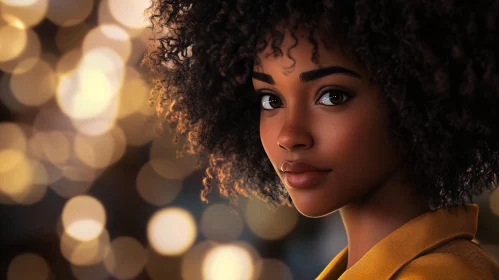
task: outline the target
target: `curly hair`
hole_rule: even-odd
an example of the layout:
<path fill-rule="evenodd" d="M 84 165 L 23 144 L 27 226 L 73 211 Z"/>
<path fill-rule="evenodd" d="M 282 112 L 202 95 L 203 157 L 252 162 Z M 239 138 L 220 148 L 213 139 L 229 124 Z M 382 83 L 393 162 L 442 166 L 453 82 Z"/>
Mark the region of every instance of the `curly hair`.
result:
<path fill-rule="evenodd" d="M 378 83 L 390 107 L 390 132 L 400 143 L 407 169 L 407 178 L 417 186 L 414 192 L 426 198 L 430 209 L 463 205 L 488 189 L 492 191 L 497 185 L 499 166 L 499 75 L 498 70 L 499 48 L 498 23 L 499 1 L 415 0 L 346 1 L 336 0 L 310 1 L 231 0 L 209 1 L 175 0 L 154 0 L 147 11 L 153 36 L 151 46 L 143 61 L 153 74 L 155 86 L 151 94 L 151 102 L 156 106 L 157 116 L 175 132 L 174 140 L 185 136 L 187 140 L 179 153 L 200 154 L 197 167 L 207 164 L 201 195 L 203 202 L 214 185 L 218 185 L 220 193 L 236 204 L 239 196 L 252 194 L 268 202 L 269 206 L 292 205 L 292 201 L 265 152 L 259 137 L 260 100 L 255 98 L 251 77 L 253 66 L 261 64 L 257 56 L 270 45 L 273 55 L 290 57 L 289 50 L 281 50 L 285 27 L 296 41 L 295 31 L 302 28 L 309 31 L 308 39 L 315 47 L 310 59 L 317 64 L 317 40 L 329 46 L 335 41 L 339 42 L 342 50 L 360 60 L 368 70 L 371 80 Z M 316 39 L 315 30 L 321 35 Z"/>

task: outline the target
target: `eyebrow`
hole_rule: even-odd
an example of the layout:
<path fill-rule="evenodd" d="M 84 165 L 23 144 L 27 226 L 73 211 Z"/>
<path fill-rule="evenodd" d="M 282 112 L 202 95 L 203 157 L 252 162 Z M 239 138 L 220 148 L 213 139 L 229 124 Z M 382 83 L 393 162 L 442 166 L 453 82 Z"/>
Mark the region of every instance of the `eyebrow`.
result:
<path fill-rule="evenodd" d="M 300 74 L 300 80 L 304 83 L 319 79 L 325 76 L 336 74 L 342 74 L 350 76 L 357 78 L 361 78 L 361 75 L 352 70 L 339 66 L 330 66 L 332 67 L 321 68 L 308 71 L 304 72 Z M 252 77 L 263 82 L 274 85 L 275 83 L 271 75 L 254 71 L 253 72 Z"/>

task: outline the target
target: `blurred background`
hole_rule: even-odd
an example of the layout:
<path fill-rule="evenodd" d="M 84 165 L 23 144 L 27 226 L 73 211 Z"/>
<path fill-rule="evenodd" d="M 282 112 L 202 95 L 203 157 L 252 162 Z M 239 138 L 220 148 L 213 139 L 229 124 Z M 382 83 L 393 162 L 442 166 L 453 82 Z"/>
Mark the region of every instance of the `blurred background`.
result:
<path fill-rule="evenodd" d="M 149 101 L 150 81 L 140 63 L 148 46 L 150 32 L 143 12 L 149 5 L 149 0 L 0 0 L 0 279 L 16 280 L 79 279 L 313 279 L 347 243 L 339 212 L 320 219 L 303 218 L 294 208 L 281 208 L 272 213 L 260 200 L 242 198 L 235 210 L 214 190 L 210 196 L 210 204 L 203 204 L 199 199 L 203 169 L 194 172 L 195 156 L 176 158 L 175 150 L 181 146 L 172 144 L 170 132 L 159 133 L 159 125 Z M 480 208 L 477 241 L 495 260 L 499 262 L 499 191 L 474 198 Z"/>

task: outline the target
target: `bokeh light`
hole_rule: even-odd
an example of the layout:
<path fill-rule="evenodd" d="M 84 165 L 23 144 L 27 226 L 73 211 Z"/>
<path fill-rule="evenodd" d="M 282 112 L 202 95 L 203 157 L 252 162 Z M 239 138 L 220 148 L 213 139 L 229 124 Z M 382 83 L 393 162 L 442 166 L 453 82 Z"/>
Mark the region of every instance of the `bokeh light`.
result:
<path fill-rule="evenodd" d="M 158 206 L 163 206 L 173 201 L 177 197 L 181 190 L 182 186 L 182 180 L 175 180 L 167 179 L 157 174 L 151 166 L 150 161 L 142 166 L 137 176 L 137 190 L 139 194 L 144 200 L 153 205 Z"/>
<path fill-rule="evenodd" d="M 203 274 L 203 261 L 207 253 L 218 245 L 216 242 L 208 240 L 203 240 L 194 246 L 185 253 L 182 259 L 181 268 L 181 274 L 183 279 L 196 280 L 200 280 L 204 279 Z"/>
<path fill-rule="evenodd" d="M 64 0 L 51 0 L 47 14 L 47 18 L 57 25 L 62 26 L 70 26 L 78 24 L 84 21 L 90 14 L 92 10 L 94 4 L 94 0 L 74 0 L 70 1 Z"/>
<path fill-rule="evenodd" d="M 256 199 L 251 199 L 247 202 L 245 214 L 248 226 L 254 234 L 263 239 L 272 240 L 276 240 L 285 236 L 296 226 L 298 219 L 298 213 L 295 208 L 285 207 L 278 208 L 274 211 L 271 211 L 263 201 Z"/>
<path fill-rule="evenodd" d="M 260 275 L 258 279 L 271 279 L 288 280 L 292 280 L 293 276 L 289 267 L 289 266 L 280 260 L 272 258 L 265 258 L 258 261 L 256 267 L 257 265 Z"/>
<path fill-rule="evenodd" d="M 4 0 L 2 4 L 0 1 L 0 12 L 3 19 L 11 24 L 16 24 L 13 22 L 17 21 L 21 22 L 22 26 L 25 28 L 34 26 L 38 24 L 43 20 L 46 15 L 48 8 L 49 0 Z"/>
<path fill-rule="evenodd" d="M 15 98 L 21 103 L 28 106 L 40 106 L 54 96 L 57 83 L 57 79 L 55 72 L 49 64 L 43 60 L 39 60 L 31 69 L 23 73 L 17 75 L 13 75 L 10 81 L 10 85 Z"/>
<path fill-rule="evenodd" d="M 161 137 L 155 138 L 152 143 L 149 155 L 150 155 L 150 163 L 152 168 L 160 175 L 169 179 L 182 179 L 189 175 L 194 169 L 197 160 L 197 156 L 187 154 L 182 157 L 177 158 L 175 150 L 175 146 L 172 142 L 171 137 L 167 132 Z M 179 142 L 178 147 L 182 146 L 184 142 Z"/>
<path fill-rule="evenodd" d="M 159 211 L 152 216 L 147 227 L 147 234 L 150 245 L 154 250 L 163 255 L 178 255 L 183 253 L 191 247 L 195 240 L 197 233 L 196 223 L 191 213 L 181 208 L 173 207 L 171 208 L 167 208 Z"/>
<path fill-rule="evenodd" d="M 109 252 L 110 240 L 109 233 L 104 229 L 99 236 L 91 240 L 82 241 L 72 237 L 67 232 L 63 232 L 60 238 L 60 249 L 62 254 L 67 261 L 73 265 L 82 266 L 90 266 L 102 263 Z"/>
<path fill-rule="evenodd" d="M 208 207 L 202 214 L 200 229 L 204 236 L 209 239 L 220 242 L 226 242 L 236 240 L 240 235 L 244 227 L 243 219 L 236 213 L 234 213 L 230 207 L 224 204 L 215 204 Z"/>
<path fill-rule="evenodd" d="M 217 246 L 209 251 L 206 255 L 202 265 L 203 277 L 207 280 L 247 280 L 252 279 L 255 267 L 255 261 L 248 250 L 244 247 L 233 244 L 226 244 Z"/>
<path fill-rule="evenodd" d="M 120 23 L 128 27 L 133 28 L 144 28 L 148 26 L 148 23 L 145 19 L 144 13 L 138 13 L 135 11 L 145 11 L 151 4 L 151 0 L 109 0 L 108 2 L 110 11 L 113 17 Z"/>
<path fill-rule="evenodd" d="M 83 196 L 78 196 L 71 199 L 67 202 L 63 210 L 62 216 L 62 220 L 65 231 L 69 236 L 81 241 L 88 241 L 96 238 L 103 232 L 106 221 L 106 215 L 105 210 L 101 202 L 91 196 L 81 195 Z"/>
<path fill-rule="evenodd" d="M 131 279 L 136 277 L 144 268 L 147 261 L 147 253 L 144 247 L 134 238 L 126 236 L 121 236 L 112 241 L 110 247 L 109 251 L 106 255 L 104 262 L 107 271 L 115 277 L 119 279 Z"/>
<path fill-rule="evenodd" d="M 0 40 L 3 44 L 0 44 L 0 70 L 13 74 L 20 74 L 30 70 L 37 64 L 41 56 L 41 44 L 38 35 L 31 29 L 23 29 L 23 27 L 7 25 L 0 27 Z"/>
<path fill-rule="evenodd" d="M 0 45 L 0 62 L 8 61 L 13 59 L 19 56 L 27 46 L 28 42 L 28 36 L 27 31 L 23 28 L 18 26 L 10 25 L 0 25 L 0 41 L 2 42 Z"/>
<path fill-rule="evenodd" d="M 8 268 L 7 275 L 7 280 L 47 280 L 51 279 L 51 271 L 49 266 L 46 260 L 42 257 L 37 254 L 33 253 L 22 253 L 14 258 L 10 263 Z"/>
<path fill-rule="evenodd" d="M 114 50 L 107 48 L 97 48 L 85 53 L 76 71 L 62 75 L 57 90 L 57 99 L 62 111 L 72 118 L 83 119 L 97 116 L 105 110 L 109 106 L 111 102 L 116 102 L 117 93 L 122 84 L 123 78 L 124 62 Z M 87 82 L 92 80 L 92 83 Z"/>
<path fill-rule="evenodd" d="M 83 42 L 83 47 L 82 45 L 83 52 L 88 52 L 95 48 L 100 48 L 104 47 L 109 48 L 116 52 L 120 56 L 123 61 L 127 61 L 130 56 L 131 52 L 131 45 L 130 38 L 127 32 L 120 27 L 116 25 L 107 24 L 109 25 L 101 25 L 96 27 L 88 32 Z"/>

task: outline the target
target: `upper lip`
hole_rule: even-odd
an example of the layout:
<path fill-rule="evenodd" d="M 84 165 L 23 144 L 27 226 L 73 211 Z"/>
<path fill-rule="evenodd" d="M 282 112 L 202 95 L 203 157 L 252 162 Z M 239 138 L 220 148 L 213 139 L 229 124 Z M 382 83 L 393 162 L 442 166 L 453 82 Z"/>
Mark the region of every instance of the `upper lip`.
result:
<path fill-rule="evenodd" d="M 331 171 L 330 169 L 326 169 L 317 167 L 306 163 L 302 161 L 284 161 L 281 165 L 280 170 L 283 172 L 297 173 L 308 172 L 322 172 Z"/>

